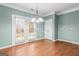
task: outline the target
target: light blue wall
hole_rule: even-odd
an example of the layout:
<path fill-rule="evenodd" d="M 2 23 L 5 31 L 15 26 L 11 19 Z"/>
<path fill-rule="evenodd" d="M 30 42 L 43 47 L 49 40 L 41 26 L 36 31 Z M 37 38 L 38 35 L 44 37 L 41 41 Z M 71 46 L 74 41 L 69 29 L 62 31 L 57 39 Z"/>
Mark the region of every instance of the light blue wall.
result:
<path fill-rule="evenodd" d="M 55 14 L 55 39 L 58 39 L 58 15 Z"/>
<path fill-rule="evenodd" d="M 38 39 L 43 38 L 44 38 L 44 22 L 39 22 L 41 23 L 37 23 L 37 37 Z"/>
<path fill-rule="evenodd" d="M 57 16 L 58 15 L 51 15 L 43 18 L 46 20 L 50 18 L 54 19 L 55 20 L 54 23 L 55 24 L 53 30 L 55 30 L 55 34 L 53 35 L 55 35 L 55 39 L 58 39 L 56 38 L 61 39 L 62 39 L 70 41 L 79 42 L 79 11 L 74 11 L 76 12 L 72 12 L 70 13 Z M 20 11 L 10 8 L 0 5 L 0 47 L 2 47 L 12 44 L 11 41 L 12 43 L 12 30 L 11 32 L 12 28 L 12 14 L 15 14 L 27 17 L 32 17 L 32 14 L 31 14 L 24 12 Z M 37 38 L 43 38 L 44 36 L 44 23 L 38 23 L 37 26 Z M 54 17 L 56 18 L 53 18 Z"/>
<path fill-rule="evenodd" d="M 55 30 L 55 39 L 59 39 L 64 40 L 75 42 L 79 42 L 79 11 L 74 11 L 76 12 L 73 12 L 61 15 L 53 15 L 49 16 L 45 17 L 44 19 L 46 20 L 52 18 L 53 20 L 53 16 L 56 18 L 54 18 L 55 22 L 54 20 L 55 25 L 53 29 L 52 30 L 56 29 Z"/>
<path fill-rule="evenodd" d="M 70 41 L 79 42 L 79 11 L 75 11 L 75 12 L 68 13 L 63 15 L 60 15 L 58 18 L 58 39 L 62 39 Z"/>
<path fill-rule="evenodd" d="M 17 15 L 25 16 L 25 17 L 33 17 L 33 15 L 25 12 L 19 11 L 20 10 L 12 9 L 12 8 L 10 8 L 0 5 L 0 47 L 4 47 L 4 46 L 11 45 L 12 43 L 11 43 L 12 42 L 12 14 L 17 14 Z M 38 37 L 43 37 L 43 35 L 41 36 L 41 34 L 43 34 L 43 27 L 42 27 L 42 24 L 41 25 L 39 24 L 39 26 L 40 28 L 38 29 L 39 31 L 36 32 L 39 32 L 37 35 L 38 35 Z M 42 28 L 41 30 L 40 28 Z"/>
<path fill-rule="evenodd" d="M 12 19 L 11 16 L 12 18 L 11 14 L 11 10 L 7 8 L 0 5 L 0 47 L 7 45 L 10 45 L 11 43 L 11 36 L 12 38 L 11 33 L 11 22 L 12 24 L 11 19 Z"/>
<path fill-rule="evenodd" d="M 54 20 L 55 25 L 53 29 L 52 30 L 56 29 L 55 30 L 55 39 L 67 40 L 68 41 L 79 42 L 79 11 L 74 11 L 76 12 L 73 12 L 61 15 L 54 15 L 48 16 L 43 19 L 47 20 L 51 18 L 53 19 L 53 16 L 56 18 L 54 18 L 55 22 Z"/>

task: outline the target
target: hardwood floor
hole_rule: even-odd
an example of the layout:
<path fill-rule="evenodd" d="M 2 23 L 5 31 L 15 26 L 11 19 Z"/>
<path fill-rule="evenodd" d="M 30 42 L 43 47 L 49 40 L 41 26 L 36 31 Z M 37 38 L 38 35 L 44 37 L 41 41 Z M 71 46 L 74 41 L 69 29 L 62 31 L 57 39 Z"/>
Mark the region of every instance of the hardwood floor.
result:
<path fill-rule="evenodd" d="M 1 53 L 5 53 L 6 55 L 13 56 L 79 56 L 79 45 L 74 44 L 66 42 L 60 41 L 58 41 L 54 42 L 50 40 L 44 39 L 45 40 L 40 40 L 32 42 L 31 42 L 24 44 L 13 47 L 5 49 L 0 50 Z"/>

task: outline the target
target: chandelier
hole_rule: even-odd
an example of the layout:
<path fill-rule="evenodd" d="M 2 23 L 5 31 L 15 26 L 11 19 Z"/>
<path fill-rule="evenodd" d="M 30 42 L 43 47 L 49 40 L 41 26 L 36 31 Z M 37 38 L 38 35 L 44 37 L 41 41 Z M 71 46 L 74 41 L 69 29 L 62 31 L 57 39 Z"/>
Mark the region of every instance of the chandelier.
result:
<path fill-rule="evenodd" d="M 38 2 L 36 5 L 36 8 L 34 16 L 31 21 L 32 22 L 37 22 L 35 23 L 44 22 L 43 18 L 39 16 L 38 6 Z"/>

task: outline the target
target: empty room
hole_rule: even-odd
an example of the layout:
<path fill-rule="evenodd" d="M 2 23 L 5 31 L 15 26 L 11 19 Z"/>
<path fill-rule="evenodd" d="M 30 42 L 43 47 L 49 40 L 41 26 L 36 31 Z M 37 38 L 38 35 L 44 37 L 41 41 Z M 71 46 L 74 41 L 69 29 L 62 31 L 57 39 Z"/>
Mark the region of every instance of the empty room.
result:
<path fill-rule="evenodd" d="M 79 56 L 79 3 L 0 3 L 0 56 Z"/>

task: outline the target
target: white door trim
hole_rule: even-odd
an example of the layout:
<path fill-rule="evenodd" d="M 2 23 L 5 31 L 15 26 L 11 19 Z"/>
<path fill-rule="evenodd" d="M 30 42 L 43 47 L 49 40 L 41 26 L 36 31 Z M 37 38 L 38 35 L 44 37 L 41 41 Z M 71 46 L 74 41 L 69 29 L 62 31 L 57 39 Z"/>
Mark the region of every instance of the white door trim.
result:
<path fill-rule="evenodd" d="M 28 17 L 20 16 L 21 15 L 12 14 L 12 46 L 15 46 L 16 34 L 16 19 L 15 21 L 16 17 L 18 17 L 22 18 L 26 20 L 27 18 L 27 20 L 31 18 Z M 24 43 L 28 41 L 25 40 L 26 38 L 24 35 L 25 39 L 24 37 L 25 42 Z M 25 28 L 24 30 L 26 30 Z M 25 34 L 25 33 L 24 32 L 24 34 Z"/>
<path fill-rule="evenodd" d="M 12 14 L 12 45 L 15 46 L 15 40 L 16 40 L 16 20 L 15 19 L 16 17 L 21 17 L 21 18 L 24 18 L 26 21 L 29 22 L 31 18 L 30 17 L 24 17 L 24 16 L 16 15 L 16 14 Z M 35 25 L 34 28 L 35 28 L 35 40 L 37 40 L 37 32 L 36 31 L 37 31 L 36 23 L 34 25 Z M 26 31 L 25 31 L 24 35 L 25 34 L 25 42 L 24 43 L 29 42 L 29 39 L 26 37 Z M 29 33 L 29 27 L 28 27 L 27 37 Z M 23 29 L 26 30 L 26 29 Z M 27 39 L 27 40 L 26 39 Z M 27 41 L 28 40 L 28 41 Z M 34 40 L 33 41 L 34 41 Z"/>

